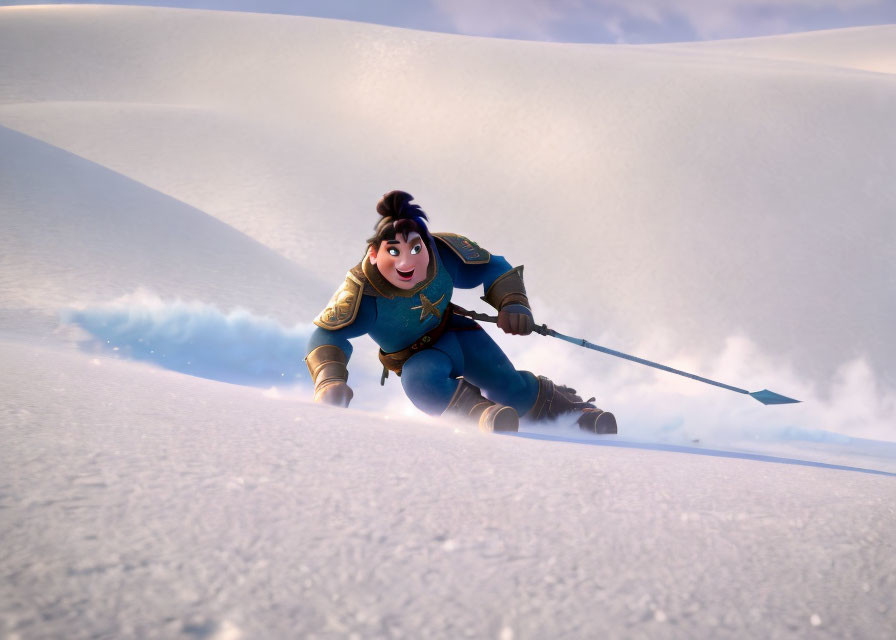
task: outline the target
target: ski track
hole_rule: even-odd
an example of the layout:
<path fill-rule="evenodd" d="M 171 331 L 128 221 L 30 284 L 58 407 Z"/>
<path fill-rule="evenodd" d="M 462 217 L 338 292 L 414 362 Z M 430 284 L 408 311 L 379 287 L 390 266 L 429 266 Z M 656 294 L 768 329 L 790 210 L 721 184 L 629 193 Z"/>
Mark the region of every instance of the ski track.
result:
<path fill-rule="evenodd" d="M 822 468 L 873 474 L 896 477 L 896 473 L 878 469 L 872 469 L 814 461 L 765 455 L 754 453 L 722 450 L 697 447 L 690 447 L 661 443 L 635 442 L 618 439 L 578 439 L 539 433 L 532 433 L 520 432 L 513 434 L 500 434 L 515 437 L 521 437 L 539 440 L 601 446 L 629 448 L 720 457 L 725 457 L 763 462 L 808 466 Z"/>

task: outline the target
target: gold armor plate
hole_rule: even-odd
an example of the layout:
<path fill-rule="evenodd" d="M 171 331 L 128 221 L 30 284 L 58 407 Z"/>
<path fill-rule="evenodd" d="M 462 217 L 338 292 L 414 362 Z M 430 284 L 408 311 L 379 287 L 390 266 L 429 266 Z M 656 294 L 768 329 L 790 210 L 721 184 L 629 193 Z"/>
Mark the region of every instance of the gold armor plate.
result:
<path fill-rule="evenodd" d="M 466 264 L 485 264 L 489 262 L 491 257 L 489 252 L 483 249 L 476 243 L 461 235 L 450 233 L 435 233 L 431 235 L 446 245 Z"/>
<path fill-rule="evenodd" d="M 361 304 L 363 284 L 353 273 L 349 272 L 342 286 L 334 293 L 327 306 L 314 321 L 317 326 L 330 330 L 336 330 L 351 325 L 357 317 Z"/>

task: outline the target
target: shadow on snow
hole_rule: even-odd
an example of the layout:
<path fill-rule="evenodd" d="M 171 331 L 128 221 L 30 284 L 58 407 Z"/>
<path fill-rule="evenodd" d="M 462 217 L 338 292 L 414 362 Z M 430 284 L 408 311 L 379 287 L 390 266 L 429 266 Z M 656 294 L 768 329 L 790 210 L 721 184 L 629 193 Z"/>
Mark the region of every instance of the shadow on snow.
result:
<path fill-rule="evenodd" d="M 828 463 L 750 453 L 738 452 L 670 444 L 625 441 L 621 440 L 596 438 L 583 439 L 537 433 L 519 432 L 515 433 L 504 433 L 500 435 L 547 441 L 562 442 L 595 446 L 614 447 L 660 451 L 749 460 L 848 471 L 896 477 L 896 473 L 879 470 Z"/>

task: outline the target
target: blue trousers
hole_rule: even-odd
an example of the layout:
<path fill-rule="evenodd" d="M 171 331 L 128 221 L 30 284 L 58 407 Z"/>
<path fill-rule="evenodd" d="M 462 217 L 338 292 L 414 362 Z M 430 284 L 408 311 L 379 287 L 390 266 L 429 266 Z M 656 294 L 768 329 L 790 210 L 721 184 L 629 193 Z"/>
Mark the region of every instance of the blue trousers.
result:
<path fill-rule="evenodd" d="M 516 370 L 501 349 L 487 333 L 470 321 L 460 318 L 452 320 L 448 329 L 433 346 L 417 353 L 404 363 L 400 380 L 405 392 L 416 407 L 428 414 L 439 415 L 446 409 L 459 384 L 457 378 L 461 377 L 480 388 L 485 396 L 494 402 L 512 407 L 522 416 L 534 405 L 538 391 L 538 379 L 530 372 Z"/>

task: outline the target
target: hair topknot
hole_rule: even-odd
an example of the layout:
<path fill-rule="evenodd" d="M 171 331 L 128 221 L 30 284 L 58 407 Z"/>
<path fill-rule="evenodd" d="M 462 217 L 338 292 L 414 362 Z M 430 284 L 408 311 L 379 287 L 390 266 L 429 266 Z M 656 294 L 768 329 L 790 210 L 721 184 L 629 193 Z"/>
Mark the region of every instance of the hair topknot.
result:
<path fill-rule="evenodd" d="M 377 204 L 376 209 L 381 218 L 375 226 L 375 235 L 367 240 L 369 245 L 377 246 L 385 239 L 393 239 L 398 232 L 406 238 L 411 231 L 417 231 L 428 243 L 429 235 L 426 223 L 428 217 L 418 204 L 410 204 L 414 198 L 411 194 L 398 190 L 393 190 L 383 195 Z"/>
<path fill-rule="evenodd" d="M 409 203 L 414 199 L 412 195 L 404 191 L 394 190 L 383 195 L 376 207 L 377 212 L 382 216 L 397 219 L 419 216 L 423 213 L 418 205 Z"/>

